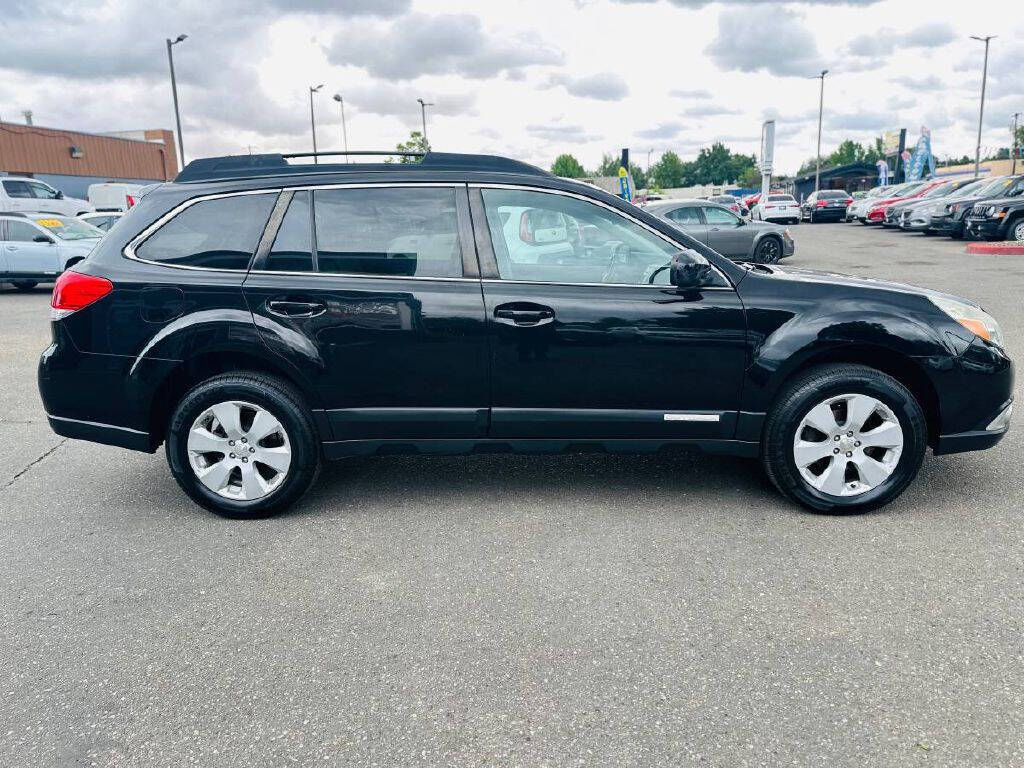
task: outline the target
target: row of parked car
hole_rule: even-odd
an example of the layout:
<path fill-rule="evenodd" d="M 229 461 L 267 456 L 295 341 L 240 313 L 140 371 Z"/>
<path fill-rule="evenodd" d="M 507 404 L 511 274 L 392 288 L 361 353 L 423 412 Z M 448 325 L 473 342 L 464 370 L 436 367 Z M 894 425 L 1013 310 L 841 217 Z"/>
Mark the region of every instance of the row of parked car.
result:
<path fill-rule="evenodd" d="M 845 217 L 847 221 L 858 221 L 865 225 L 877 224 L 902 230 L 944 235 L 959 239 L 964 237 L 976 239 L 1024 241 L 1024 174 L 982 179 L 934 180 L 913 182 L 874 188 L 848 208 Z"/>

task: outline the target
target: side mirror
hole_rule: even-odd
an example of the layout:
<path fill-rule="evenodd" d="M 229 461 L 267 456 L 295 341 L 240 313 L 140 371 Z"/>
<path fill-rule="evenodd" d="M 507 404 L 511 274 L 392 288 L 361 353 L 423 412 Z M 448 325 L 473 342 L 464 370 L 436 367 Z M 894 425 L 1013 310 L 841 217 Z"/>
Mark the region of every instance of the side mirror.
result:
<path fill-rule="evenodd" d="M 702 255 L 694 251 L 686 250 L 677 253 L 672 259 L 670 267 L 670 283 L 682 291 L 690 291 L 697 290 L 711 282 L 712 268 L 709 261 Z"/>
<path fill-rule="evenodd" d="M 59 190 L 56 192 L 55 199 L 61 200 L 59 199 L 64 199 L 64 195 L 62 191 Z"/>
<path fill-rule="evenodd" d="M 53 244 L 54 243 L 53 239 L 52 239 L 47 236 L 42 234 L 39 234 L 33 237 L 33 242 Z"/>

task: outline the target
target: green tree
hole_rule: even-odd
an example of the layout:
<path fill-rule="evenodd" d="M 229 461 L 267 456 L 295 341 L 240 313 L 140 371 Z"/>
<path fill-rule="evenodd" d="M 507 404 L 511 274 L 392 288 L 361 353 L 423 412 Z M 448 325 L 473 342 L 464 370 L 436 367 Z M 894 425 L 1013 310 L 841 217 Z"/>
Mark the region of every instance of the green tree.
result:
<path fill-rule="evenodd" d="M 760 188 L 762 177 L 761 173 L 756 167 L 752 166 L 745 169 L 737 182 L 743 187 L 755 187 Z"/>
<path fill-rule="evenodd" d="M 573 155 L 565 153 L 557 157 L 551 167 L 551 171 L 554 175 L 564 177 L 576 179 L 585 177 L 586 173 L 583 167 Z"/>
<path fill-rule="evenodd" d="M 420 131 L 413 130 L 410 133 L 409 139 L 405 142 L 401 142 L 396 145 L 396 151 L 401 152 L 409 152 L 426 153 L 431 150 L 429 143 Z M 414 163 L 420 160 L 416 157 L 402 156 L 398 158 L 398 163 Z M 395 158 L 388 158 L 385 162 L 390 163 L 395 162 Z"/>
<path fill-rule="evenodd" d="M 620 159 L 618 155 L 604 153 L 601 162 L 593 174 L 596 176 L 617 176 L 620 165 Z"/>
<path fill-rule="evenodd" d="M 692 173 L 694 184 L 723 184 L 729 182 L 734 182 L 743 176 L 747 169 L 756 167 L 756 158 L 751 155 L 735 155 L 720 142 L 715 142 L 709 147 L 702 148 L 693 164 Z"/>
<path fill-rule="evenodd" d="M 630 173 L 632 177 L 633 183 L 636 189 L 645 189 L 648 185 L 649 181 L 646 171 L 638 165 L 630 163 Z"/>
<path fill-rule="evenodd" d="M 651 168 L 650 173 L 652 179 L 660 188 L 674 188 L 688 185 L 687 171 L 686 166 L 676 153 L 667 150 Z"/>

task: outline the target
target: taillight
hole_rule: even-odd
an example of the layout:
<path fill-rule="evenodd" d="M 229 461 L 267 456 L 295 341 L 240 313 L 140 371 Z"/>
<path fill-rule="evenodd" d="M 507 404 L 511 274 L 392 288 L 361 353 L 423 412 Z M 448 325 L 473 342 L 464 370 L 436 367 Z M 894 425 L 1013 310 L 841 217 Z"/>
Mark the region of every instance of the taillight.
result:
<path fill-rule="evenodd" d="M 825 207 L 827 203 L 825 200 L 821 200 L 817 201 L 817 207 L 822 208 L 820 207 Z"/>
<path fill-rule="evenodd" d="M 135 198 L 131 195 L 126 194 L 126 203 L 128 208 L 134 206 L 135 202 Z"/>
<path fill-rule="evenodd" d="M 768 210 L 773 209 L 777 206 L 771 205 L 765 205 L 765 209 Z"/>
<path fill-rule="evenodd" d="M 91 304 L 109 293 L 113 290 L 113 284 L 108 280 L 104 278 L 72 271 L 65 271 L 58 277 L 53 290 L 51 305 L 51 320 L 57 320 L 61 319 Z"/>
<path fill-rule="evenodd" d="M 520 219 L 519 236 L 524 243 L 533 244 L 534 240 L 533 232 L 530 226 L 528 211 L 522 211 Z"/>

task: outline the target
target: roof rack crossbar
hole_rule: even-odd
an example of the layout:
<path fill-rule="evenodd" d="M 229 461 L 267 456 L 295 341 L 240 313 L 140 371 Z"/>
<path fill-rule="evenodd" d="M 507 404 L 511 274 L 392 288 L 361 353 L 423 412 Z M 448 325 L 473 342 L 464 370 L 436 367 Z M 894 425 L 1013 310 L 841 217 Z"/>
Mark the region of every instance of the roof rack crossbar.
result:
<path fill-rule="evenodd" d="M 427 153 L 423 151 L 320 151 L 316 152 L 288 153 L 280 155 L 285 158 L 299 158 L 341 155 L 348 156 L 390 156 L 423 157 Z"/>

